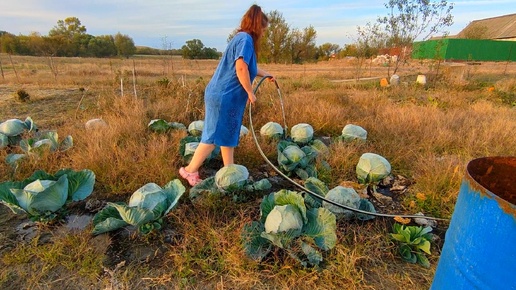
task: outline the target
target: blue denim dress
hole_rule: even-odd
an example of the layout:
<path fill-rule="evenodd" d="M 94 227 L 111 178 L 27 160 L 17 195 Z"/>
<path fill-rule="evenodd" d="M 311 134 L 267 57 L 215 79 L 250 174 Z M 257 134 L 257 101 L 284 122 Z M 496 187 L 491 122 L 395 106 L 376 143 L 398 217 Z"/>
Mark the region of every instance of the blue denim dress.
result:
<path fill-rule="evenodd" d="M 205 89 L 205 116 L 201 142 L 208 144 L 214 144 L 220 146 L 234 147 L 238 146 L 240 130 L 248 96 L 238 79 L 236 73 L 236 60 L 242 58 L 248 66 L 251 82 L 252 83 L 257 74 L 257 64 L 252 37 L 248 34 L 244 32 L 238 32 L 229 43 L 217 67 L 213 76 Z"/>

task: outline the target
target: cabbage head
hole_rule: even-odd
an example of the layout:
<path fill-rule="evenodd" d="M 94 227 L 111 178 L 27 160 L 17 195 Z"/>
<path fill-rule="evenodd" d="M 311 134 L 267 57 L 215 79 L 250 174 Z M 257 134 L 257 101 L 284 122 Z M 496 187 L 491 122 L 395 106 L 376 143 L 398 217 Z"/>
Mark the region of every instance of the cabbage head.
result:
<path fill-rule="evenodd" d="M 356 166 L 356 172 L 359 183 L 366 184 L 377 183 L 386 177 L 391 173 L 391 166 L 389 162 L 383 157 L 379 155 L 372 153 L 364 153 L 360 158 L 358 163 Z"/>
<path fill-rule="evenodd" d="M 184 156 L 188 156 L 192 157 L 200 143 L 198 142 L 190 142 L 185 144 L 184 155 Z"/>
<path fill-rule="evenodd" d="M 294 142 L 301 144 L 305 144 L 309 142 L 313 139 L 314 131 L 313 127 L 310 125 L 305 123 L 301 123 L 296 125 L 291 128 L 291 137 Z"/>
<path fill-rule="evenodd" d="M 358 209 L 360 204 L 360 197 L 354 189 L 341 186 L 337 186 L 327 192 L 325 198 L 331 201 L 353 208 Z M 338 217 L 343 217 L 349 219 L 354 216 L 354 212 L 337 206 L 327 202 L 323 200 L 322 205 L 323 207 L 328 209 Z"/>
<path fill-rule="evenodd" d="M 351 124 L 347 124 L 343 129 L 342 131 L 341 138 L 345 141 L 359 140 L 364 141 L 367 139 L 367 131 L 361 127 L 356 125 Z"/>
<path fill-rule="evenodd" d="M 202 120 L 196 120 L 198 121 L 193 121 L 188 127 L 188 133 L 193 136 L 201 136 L 204 126 L 204 121 Z"/>
<path fill-rule="evenodd" d="M 254 221 L 244 226 L 241 236 L 245 252 L 252 259 L 260 261 L 272 250 L 273 245 L 287 250 L 289 254 L 297 260 L 304 266 L 317 266 L 323 260 L 319 249 L 326 251 L 333 248 L 336 244 L 337 239 L 336 232 L 336 216 L 325 208 L 312 208 L 307 210 L 303 197 L 297 192 L 284 189 L 265 196 L 260 206 L 260 221 Z"/>
<path fill-rule="evenodd" d="M 179 153 L 182 158 L 186 163 L 190 162 L 191 158 L 192 158 L 195 151 L 198 146 L 201 139 L 201 137 L 199 136 L 193 136 L 189 135 L 184 137 L 180 140 Z M 205 161 L 208 161 L 215 158 L 219 156 L 220 151 L 220 147 L 216 146 L 214 150 L 211 153 L 206 159 Z"/>
<path fill-rule="evenodd" d="M 278 163 L 281 170 L 288 175 L 294 173 L 303 180 L 308 178 L 317 176 L 317 172 L 315 164 L 316 158 L 319 154 L 316 148 L 308 145 L 301 147 L 296 143 L 285 140 L 281 140 L 277 145 Z"/>
<path fill-rule="evenodd" d="M 248 169 L 241 165 L 232 164 L 219 169 L 216 174 L 203 180 L 191 188 L 189 194 L 190 199 L 194 200 L 205 195 L 219 195 L 232 194 L 233 201 L 238 202 L 246 202 L 253 196 L 248 194 L 249 192 L 264 191 L 269 189 L 273 186 L 267 178 L 256 181 L 250 180 Z"/>
<path fill-rule="evenodd" d="M 22 121 L 18 119 L 10 119 L 0 123 L 0 133 L 9 137 L 17 136 L 21 134 L 26 131 L 30 131 L 35 130 L 37 129 L 35 125 L 30 117 L 27 117 L 25 121 Z"/>
<path fill-rule="evenodd" d="M 41 155 L 46 148 L 52 152 L 59 151 L 63 152 L 73 147 L 73 139 L 71 135 L 69 135 L 59 142 L 59 134 L 55 131 L 42 131 L 36 133 L 34 138 L 25 139 L 20 141 L 20 147 L 24 152 L 29 154 L 33 153 Z"/>
<path fill-rule="evenodd" d="M 268 138 L 275 139 L 281 139 L 284 133 L 284 131 L 280 124 L 271 121 L 262 126 L 260 130 L 260 135 Z"/>
<path fill-rule="evenodd" d="M 242 138 L 248 135 L 249 134 L 249 130 L 243 125 L 241 125 L 240 133 L 239 134 L 239 138 Z"/>
<path fill-rule="evenodd" d="M 92 193 L 95 180 L 95 174 L 90 170 L 75 171 L 68 169 L 62 169 L 54 175 L 50 175 L 41 170 L 37 171 L 30 177 L 25 180 L 18 182 L 6 182 L 0 183 L 0 202 L 8 207 L 16 214 L 27 214 L 32 220 L 41 221 L 49 221 L 57 217 L 56 213 L 61 211 L 67 202 L 83 200 Z"/>
<path fill-rule="evenodd" d="M 176 206 L 185 189 L 180 180 L 176 179 L 166 184 L 163 188 L 154 183 L 148 183 L 137 190 L 131 196 L 128 204 L 120 203 L 109 203 L 93 217 L 93 222 L 94 228 L 92 234 L 96 235 L 121 228 L 130 225 L 137 227 L 140 233 L 146 234 L 152 231 L 161 229 L 163 218 L 166 214 Z"/>
<path fill-rule="evenodd" d="M 295 145 L 287 145 L 289 146 L 285 147 L 283 151 L 279 152 L 278 153 L 278 160 L 281 168 L 288 172 L 292 171 L 297 167 L 302 165 L 300 164 L 306 156 L 305 152 Z"/>
<path fill-rule="evenodd" d="M 154 119 L 150 121 L 148 125 L 149 129 L 155 132 L 160 133 L 164 133 L 170 130 L 171 129 L 181 130 L 185 130 L 187 129 L 185 125 L 181 123 L 177 122 L 168 122 L 162 119 Z"/>
<path fill-rule="evenodd" d="M 249 173 L 246 167 L 242 165 L 234 164 L 230 164 L 232 165 L 225 166 L 218 170 L 215 176 L 215 183 L 218 189 L 225 191 L 230 191 L 239 189 L 243 187 L 247 182 L 249 177 Z"/>
<path fill-rule="evenodd" d="M 310 147 L 316 151 L 317 153 L 317 155 L 325 155 L 330 153 L 328 146 L 322 141 L 318 139 L 315 139 L 310 143 Z"/>
<path fill-rule="evenodd" d="M 276 205 L 266 218 L 265 223 L 265 233 L 272 233 L 276 234 L 280 232 L 294 231 L 296 236 L 300 234 L 303 226 L 303 220 L 301 214 L 295 206 L 289 204 L 285 205 Z"/>

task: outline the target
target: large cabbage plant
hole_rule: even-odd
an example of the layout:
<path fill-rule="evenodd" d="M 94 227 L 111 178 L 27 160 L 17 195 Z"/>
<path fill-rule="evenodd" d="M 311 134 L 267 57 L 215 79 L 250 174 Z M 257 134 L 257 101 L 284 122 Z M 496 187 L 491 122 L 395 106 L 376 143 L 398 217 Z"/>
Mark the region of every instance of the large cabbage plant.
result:
<path fill-rule="evenodd" d="M 323 259 L 320 250 L 327 251 L 333 248 L 337 242 L 336 231 L 336 216 L 324 207 L 307 209 L 303 197 L 297 192 L 284 189 L 265 196 L 260 206 L 260 220 L 245 225 L 241 235 L 245 252 L 250 258 L 260 261 L 269 254 L 274 246 L 285 249 L 290 256 L 301 262 L 302 266 L 318 266 Z"/>
<path fill-rule="evenodd" d="M 184 137 L 180 140 L 180 144 L 179 153 L 182 158 L 184 162 L 189 163 L 191 160 L 196 149 L 199 145 L 201 140 L 201 136 L 195 136 L 189 135 Z M 217 145 L 210 155 L 206 158 L 205 162 L 214 159 L 218 157 L 220 153 L 220 147 L 218 146 Z"/>
<path fill-rule="evenodd" d="M 279 123 L 274 122 L 270 121 L 261 127 L 260 131 L 260 135 L 266 138 L 277 140 L 281 139 L 284 135 L 284 130 Z"/>
<path fill-rule="evenodd" d="M 95 174 L 90 170 L 86 169 L 79 171 L 74 171 L 70 169 L 62 169 L 52 175 L 40 170 L 34 172 L 32 176 L 22 181 L 9 181 L 0 183 L 0 202 L 8 207 L 16 214 L 27 214 L 30 219 L 34 221 L 46 222 L 51 221 L 64 214 L 64 206 L 69 202 L 83 200 L 92 193 L 95 181 Z"/>
<path fill-rule="evenodd" d="M 187 129 L 189 134 L 192 136 L 196 136 L 200 137 L 202 134 L 202 133 L 204 126 L 204 120 L 197 120 L 190 123 Z"/>
<path fill-rule="evenodd" d="M 297 143 L 286 140 L 281 140 L 277 145 L 277 157 L 279 168 L 280 170 L 289 176 L 296 175 L 302 179 L 306 179 L 310 177 L 317 177 L 316 160 L 317 156 L 325 152 L 326 145 L 320 141 L 310 145 L 310 144 L 300 147 Z"/>
<path fill-rule="evenodd" d="M 376 192 L 378 183 L 385 178 L 391 174 L 391 166 L 389 162 L 383 157 L 377 154 L 373 153 L 364 153 L 360 158 L 356 166 L 356 172 L 359 183 L 366 184 L 367 186 L 368 193 Z"/>
<path fill-rule="evenodd" d="M 22 134 L 26 132 L 37 131 L 37 127 L 31 118 L 27 117 L 24 121 L 17 119 L 10 119 L 0 123 L 0 149 L 1 149 L 10 145 L 18 145 L 21 140 Z"/>
<path fill-rule="evenodd" d="M 34 136 L 26 139 L 22 139 L 19 143 L 19 147 L 23 153 L 11 153 L 6 156 L 6 162 L 13 167 L 16 167 L 19 160 L 26 157 L 40 157 L 43 153 L 47 151 L 54 152 L 60 151 L 61 152 L 65 151 L 73 147 L 73 139 L 71 135 L 66 136 L 63 140 L 60 141 L 58 133 L 55 131 L 41 131 L 34 134 Z"/>
<path fill-rule="evenodd" d="M 305 180 L 305 187 L 311 191 L 328 200 L 348 207 L 360 210 L 375 213 L 376 211 L 373 204 L 368 200 L 360 197 L 354 188 L 338 186 L 330 190 L 326 184 L 317 178 L 312 177 Z M 305 195 L 306 203 L 314 207 L 322 207 L 326 208 L 336 215 L 338 219 L 342 218 L 348 220 L 353 219 L 366 220 L 373 219 L 375 216 L 356 212 L 352 210 L 343 208 L 321 199 L 310 195 Z"/>
<path fill-rule="evenodd" d="M 106 206 L 94 216 L 93 221 L 94 227 L 92 233 L 95 235 L 115 230 L 130 225 L 136 227 L 141 234 L 146 234 L 152 231 L 161 229 L 164 216 L 177 205 L 179 199 L 185 191 L 185 188 L 179 180 L 175 179 L 166 184 L 163 188 L 154 183 L 149 183 L 136 190 L 131 196 L 128 204 L 108 202 Z"/>
<path fill-rule="evenodd" d="M 305 123 L 301 123 L 291 127 L 291 136 L 283 140 L 279 141 L 277 145 L 278 163 L 280 170 L 289 176 L 295 175 L 304 180 L 310 177 L 317 177 L 317 172 L 316 165 L 317 157 L 325 155 L 329 152 L 328 147 L 321 140 L 313 138 L 314 131 L 311 125 Z M 329 168 L 329 164 L 320 158 L 319 159 L 324 167 Z"/>
<path fill-rule="evenodd" d="M 153 131 L 159 133 L 164 133 L 170 130 L 187 130 L 186 126 L 184 124 L 177 122 L 168 122 L 162 119 L 152 119 L 148 124 L 148 128 Z"/>
<path fill-rule="evenodd" d="M 254 181 L 249 178 L 249 172 L 245 166 L 237 164 L 232 164 L 223 167 L 216 172 L 215 176 L 209 177 L 205 179 L 190 189 L 190 198 L 195 199 L 199 197 L 204 193 L 211 195 L 215 195 L 232 194 L 234 201 L 242 201 L 246 199 L 247 195 L 246 193 L 267 190 L 271 188 L 272 186 L 269 180 L 265 178 L 257 181 Z"/>
<path fill-rule="evenodd" d="M 313 127 L 309 124 L 303 123 L 299 123 L 301 124 L 294 125 L 291 129 L 291 137 L 293 141 L 299 144 L 304 144 L 308 143 L 312 140 L 314 135 L 314 131 Z"/>
<path fill-rule="evenodd" d="M 361 141 L 366 141 L 367 137 L 367 131 L 363 128 L 360 126 L 352 124 L 347 124 L 343 129 L 341 135 L 340 137 L 339 135 L 339 139 L 346 141 L 352 141 L 356 140 Z"/>

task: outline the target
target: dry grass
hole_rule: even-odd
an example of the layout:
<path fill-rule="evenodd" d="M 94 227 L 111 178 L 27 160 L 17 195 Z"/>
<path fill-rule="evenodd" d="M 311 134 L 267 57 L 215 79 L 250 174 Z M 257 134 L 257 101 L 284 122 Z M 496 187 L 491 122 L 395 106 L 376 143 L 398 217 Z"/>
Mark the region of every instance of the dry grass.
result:
<path fill-rule="evenodd" d="M 516 154 L 515 75 L 503 75 L 504 65 L 486 63 L 479 66 L 446 69 L 443 80 L 422 87 L 413 85 L 417 72 L 431 73 L 429 64 L 414 63 L 399 72 L 403 83 L 400 87 L 380 88 L 376 80 L 357 83 L 340 81 L 353 77 L 355 69 L 347 60 L 305 65 L 264 65 L 277 78 L 283 95 L 288 127 L 304 122 L 313 125 L 317 136 L 327 136 L 332 142 L 327 160 L 332 169 L 321 176 L 332 187 L 344 182 L 356 182 L 355 167 L 361 153 L 372 152 L 385 156 L 392 165 L 393 173 L 408 177 L 414 183 L 402 198 L 402 207 L 408 213 L 421 212 L 440 217 L 450 217 L 467 162 L 476 157 Z M 147 247 L 158 252 L 150 261 L 131 260 L 116 267 L 125 256 L 116 257 L 106 249 L 115 247 L 110 240 L 99 241 L 85 233 L 74 233 L 64 236 L 56 235 L 51 244 L 17 243 L 11 227 L 21 221 L 2 207 L 0 241 L 10 246 L 0 248 L 2 271 L 0 278 L 0 288 L 36 289 L 200 289 L 429 289 L 439 256 L 439 240 L 432 248 L 431 269 L 405 263 L 396 254 L 395 246 L 388 238 L 393 220 L 381 219 L 365 222 L 339 223 L 338 245 L 324 256 L 326 264 L 319 270 L 302 268 L 284 252 L 277 250 L 261 264 L 246 259 L 240 245 L 240 231 L 245 223 L 258 218 L 260 196 L 242 204 L 222 197 L 210 198 L 193 205 L 185 194 L 179 205 L 167 218 L 166 229 L 174 233 L 171 241 L 165 243 L 160 236 L 118 242 L 117 247 L 122 254 L 124 247 Z M 96 184 L 92 198 L 107 200 L 126 200 L 132 192 L 150 181 L 162 185 L 177 177 L 177 168 L 183 163 L 178 155 L 179 141 L 186 133 L 177 131 L 166 134 L 151 133 L 147 128 L 148 121 L 158 118 L 188 124 L 203 117 L 203 90 L 216 65 L 216 61 L 191 61 L 167 58 L 137 58 L 133 60 L 57 59 L 58 75 L 55 79 L 43 58 L 14 57 L 17 79 L 11 66 L 4 63 L 4 78 L 0 79 L 0 120 L 31 117 L 41 129 L 56 129 L 60 136 L 73 135 L 75 147 L 67 152 L 44 155 L 41 159 L 22 162 L 14 177 L 19 181 L 38 169 L 54 172 L 61 168 L 90 169 L 96 173 Z M 255 131 L 270 120 L 283 124 L 276 88 L 264 82 L 258 93 L 258 104 L 252 109 Z M 257 151 L 253 139 L 248 135 L 236 150 L 236 162 L 246 165 L 255 177 L 270 171 Z M 364 143 L 340 143 L 335 139 L 348 123 L 359 125 L 368 130 L 368 141 Z M 259 138 L 260 145 L 270 160 L 275 161 L 276 144 Z M 94 118 L 102 118 L 109 126 L 96 130 L 86 130 L 83 123 Z M 386 76 L 385 67 L 365 68 L 363 76 Z M 21 87 L 31 95 L 30 102 L 18 102 L 13 94 Z M 1 181 L 9 180 L 13 169 L 0 162 Z M 134 96 L 132 70 L 136 69 L 136 96 Z M 507 71 L 516 72 L 516 64 L 509 64 Z M 120 77 L 124 80 L 124 97 L 120 87 Z M 2 150 L 0 156 L 2 161 L 9 152 Z M 247 112 L 243 124 L 249 125 Z M 441 225 L 440 236 L 447 225 Z M 210 166 L 220 166 L 215 160 Z"/>

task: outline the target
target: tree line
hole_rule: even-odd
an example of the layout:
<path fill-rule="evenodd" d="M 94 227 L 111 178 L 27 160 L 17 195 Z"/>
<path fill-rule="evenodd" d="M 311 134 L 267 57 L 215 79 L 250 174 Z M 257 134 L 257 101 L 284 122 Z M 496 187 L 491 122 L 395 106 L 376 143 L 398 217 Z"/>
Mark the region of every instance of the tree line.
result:
<path fill-rule="evenodd" d="M 404 49 L 411 46 L 413 41 L 419 37 L 426 38 L 453 23 L 451 12 L 453 5 L 444 0 L 435 1 L 421 0 L 390 0 L 384 5 L 388 12 L 386 16 L 379 16 L 376 21 L 357 28 L 357 34 L 353 43 L 341 47 L 337 44 L 325 43 L 319 46 L 316 45 L 317 32 L 312 25 L 301 29 L 291 27 L 277 9 L 268 13 L 269 24 L 261 43 L 259 61 L 263 63 L 280 63 L 297 64 L 350 56 L 361 58 L 367 58 L 379 53 L 403 49 L 404 55 L 398 53 L 399 57 L 395 64 L 395 70 L 409 55 L 410 50 Z M 86 29 L 77 17 L 70 17 L 63 20 L 59 20 L 46 36 L 35 33 L 26 36 L 22 35 L 17 36 L 0 30 L 0 52 L 12 54 L 44 56 L 81 57 L 129 57 L 135 54 L 165 55 L 179 55 L 187 59 L 218 59 L 222 53 L 213 48 L 205 47 L 200 39 L 189 40 L 178 50 L 165 47 L 161 50 L 147 47 L 136 47 L 132 38 L 123 34 L 94 36 L 86 33 Z M 236 28 L 228 37 L 228 43 L 236 33 Z"/>
<path fill-rule="evenodd" d="M 106 35 L 94 36 L 86 33 L 86 28 L 77 17 L 69 17 L 63 20 L 59 20 L 56 25 L 49 32 L 47 36 L 41 35 L 38 33 L 32 33 L 28 35 L 21 35 L 17 36 L 5 31 L 0 31 L 0 52 L 21 55 L 46 56 L 67 57 L 110 57 L 117 56 L 128 57 L 135 54 L 136 50 L 135 44 L 130 36 L 119 33 L 112 35 Z"/>
<path fill-rule="evenodd" d="M 148 47 L 136 47 L 132 38 L 124 34 L 94 36 L 86 33 L 86 28 L 77 17 L 69 17 L 63 20 L 58 20 L 57 24 L 45 36 L 35 32 L 28 35 L 15 35 L 5 31 L 0 31 L 0 52 L 19 55 L 68 57 L 129 57 L 136 54 L 153 55 L 179 55 L 187 59 L 218 59 L 222 53 L 213 48 L 205 47 L 201 40 L 197 39 L 188 40 L 180 49 L 156 49 Z M 262 42 L 261 55 L 260 61 L 271 63 L 292 63 L 313 62 L 323 58 L 328 58 L 340 51 L 339 45 L 326 43 L 317 48 L 315 42 L 317 33 L 312 26 L 302 29 L 290 28 L 280 12 L 274 11 L 269 13 L 270 25 Z M 236 32 L 236 30 L 228 38 L 228 42 Z"/>

